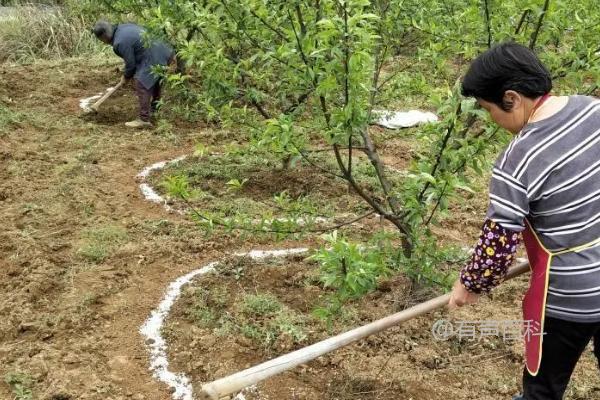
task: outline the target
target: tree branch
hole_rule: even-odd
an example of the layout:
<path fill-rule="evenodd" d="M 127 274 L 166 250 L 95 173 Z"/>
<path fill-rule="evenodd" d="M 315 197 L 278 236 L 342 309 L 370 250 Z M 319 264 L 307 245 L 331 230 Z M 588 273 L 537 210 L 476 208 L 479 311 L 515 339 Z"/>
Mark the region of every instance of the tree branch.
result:
<path fill-rule="evenodd" d="M 255 100 L 251 98 L 250 102 L 253 107 L 266 119 L 271 119 L 271 117 L 269 113 L 264 109 L 264 107 Z M 249 77 L 244 71 L 240 70 L 241 83 L 242 87 L 246 87 L 246 78 Z"/>
<path fill-rule="evenodd" d="M 179 196 L 184 203 L 198 219 L 224 228 L 255 233 L 268 233 L 292 235 L 292 234 L 313 233 L 323 233 L 339 229 L 346 226 L 356 223 L 376 213 L 376 212 L 372 210 L 367 213 L 350 220 L 335 225 L 322 228 L 311 229 L 281 230 L 265 228 L 260 229 L 242 226 L 233 226 L 221 220 L 209 218 L 198 211 L 185 196 Z"/>
<path fill-rule="evenodd" d="M 441 200 L 445 194 L 445 192 L 448 186 L 448 182 L 446 182 L 436 202 L 436 204 L 432 211 L 430 215 L 424 223 L 425 227 L 429 225 L 441 203 Z"/>
<path fill-rule="evenodd" d="M 306 55 L 303 48 L 300 37 L 296 29 L 294 21 L 292 16 L 289 10 L 287 11 L 289 20 L 294 34 L 297 45 L 297 48 L 300 53 L 302 59 L 307 68 L 312 69 L 312 68 Z"/>
<path fill-rule="evenodd" d="M 283 114 L 288 114 L 292 113 L 303 103 L 308 99 L 315 89 L 311 88 L 304 93 L 299 96 L 290 106 L 283 110 Z"/>
<path fill-rule="evenodd" d="M 306 36 L 307 32 L 307 29 L 303 19 L 303 17 L 299 3 L 297 3 L 295 8 L 298 20 L 300 27 L 300 31 L 302 35 L 302 37 Z"/>
<path fill-rule="evenodd" d="M 275 27 L 271 24 L 267 22 L 264 18 L 260 17 L 254 10 L 250 9 L 248 11 L 256 18 L 266 27 L 273 32 L 281 39 L 287 41 L 287 38 L 285 34 L 279 29 Z"/>
<path fill-rule="evenodd" d="M 348 20 L 348 14 L 346 4 L 344 4 L 344 39 L 343 37 L 344 44 L 344 105 L 346 109 L 349 105 L 350 100 L 349 83 L 349 77 L 350 73 L 349 68 L 349 60 L 350 54 L 348 39 L 349 35 Z M 346 128 L 348 135 L 348 174 L 352 176 L 352 144 L 353 134 L 352 127 L 346 122 Z"/>
<path fill-rule="evenodd" d="M 538 37 L 540 31 L 543 25 L 544 18 L 548 10 L 550 2 L 550 0 L 545 0 L 545 2 L 542 11 L 540 15 L 535 29 L 531 37 L 530 44 L 529 42 L 529 47 L 532 51 L 533 50 L 536 44 Z"/>
<path fill-rule="evenodd" d="M 434 176 L 441 163 L 442 157 L 451 136 L 454 131 L 456 119 L 462 114 L 462 109 L 460 102 L 455 113 L 455 118 L 452 119 L 440 146 L 440 149 L 436 158 L 434 165 L 430 174 Z M 423 188 L 418 197 L 418 202 L 421 203 L 423 202 L 424 196 L 431 184 L 428 180 Z"/>
<path fill-rule="evenodd" d="M 515 32 L 514 34 L 517 35 L 519 34 L 523 25 L 527 19 L 531 11 L 530 9 L 526 9 L 521 16 L 521 17 L 516 27 Z"/>
<path fill-rule="evenodd" d="M 491 22 L 489 6 L 489 0 L 483 0 L 484 6 L 485 17 L 487 33 L 487 42 L 488 48 L 491 48 L 492 44 L 492 39 Z"/>
<path fill-rule="evenodd" d="M 246 29 L 243 29 L 239 21 L 233 14 L 229 8 L 225 0 L 221 0 L 221 5 L 222 3 L 225 9 L 228 14 L 236 24 L 237 28 L 242 31 L 242 32 L 250 41 L 252 45 L 264 51 L 270 57 L 282 64 L 299 72 L 303 72 L 301 69 L 278 57 L 274 55 L 271 50 L 263 46 L 253 37 L 250 34 Z"/>
<path fill-rule="evenodd" d="M 342 175 L 337 174 L 319 165 L 308 157 L 307 152 L 305 151 L 300 150 L 297 145 L 292 141 L 294 140 L 289 140 L 292 145 L 298 152 L 304 160 L 314 167 L 326 174 L 332 176 L 336 178 L 344 179 L 346 178 Z"/>

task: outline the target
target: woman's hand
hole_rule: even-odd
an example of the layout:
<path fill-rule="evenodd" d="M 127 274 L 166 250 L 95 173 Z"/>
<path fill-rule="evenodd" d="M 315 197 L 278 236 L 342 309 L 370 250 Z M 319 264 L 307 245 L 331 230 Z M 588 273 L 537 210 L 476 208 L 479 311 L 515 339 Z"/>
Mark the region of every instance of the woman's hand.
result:
<path fill-rule="evenodd" d="M 462 284 L 459 279 L 455 283 L 452 290 L 450 299 L 448 304 L 448 308 L 452 310 L 467 304 L 474 304 L 479 300 L 480 296 L 479 294 L 472 293 L 467 290 Z"/>

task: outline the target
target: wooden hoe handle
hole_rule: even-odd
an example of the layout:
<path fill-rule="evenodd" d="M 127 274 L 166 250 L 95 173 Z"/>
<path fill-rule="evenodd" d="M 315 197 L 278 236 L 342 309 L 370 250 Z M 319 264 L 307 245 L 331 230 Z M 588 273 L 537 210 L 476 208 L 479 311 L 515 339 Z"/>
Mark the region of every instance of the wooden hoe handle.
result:
<path fill-rule="evenodd" d="M 97 101 L 92 105 L 90 107 L 92 110 L 97 112 L 99 107 L 110 97 L 119 89 L 123 86 L 123 81 L 120 81 L 119 83 L 110 89 Z"/>
<path fill-rule="evenodd" d="M 450 293 L 448 293 L 371 323 L 287 354 L 250 368 L 201 386 L 200 400 L 217 400 L 225 396 L 239 391 L 275 375 L 307 362 L 373 334 L 378 333 L 389 328 L 447 305 L 450 298 Z M 511 279 L 529 271 L 529 264 L 525 261 L 510 269 L 505 279 Z"/>

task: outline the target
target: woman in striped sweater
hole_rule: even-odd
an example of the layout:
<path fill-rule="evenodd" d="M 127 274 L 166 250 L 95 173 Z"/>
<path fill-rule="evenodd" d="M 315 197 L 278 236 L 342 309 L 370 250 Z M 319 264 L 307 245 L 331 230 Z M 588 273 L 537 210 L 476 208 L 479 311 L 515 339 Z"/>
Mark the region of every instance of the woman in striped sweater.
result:
<path fill-rule="evenodd" d="M 491 178 L 489 207 L 481 235 L 471 260 L 463 269 L 453 289 L 449 306 L 454 307 L 474 303 L 482 293 L 486 293 L 501 282 L 514 259 L 519 239 L 523 238 L 532 270 L 528 290 L 523 299 L 523 320 L 539 333 L 525 336 L 525 354 L 526 366 L 523 373 L 523 394 L 514 399 L 537 400 L 557 400 L 562 399 L 574 367 L 588 343 L 593 339 L 596 357 L 600 357 L 600 100 L 585 96 L 551 96 L 551 75 L 532 51 L 510 41 L 490 49 L 474 60 L 463 80 L 463 94 L 475 98 L 481 106 L 489 112 L 492 120 L 516 136 L 496 161 Z"/>

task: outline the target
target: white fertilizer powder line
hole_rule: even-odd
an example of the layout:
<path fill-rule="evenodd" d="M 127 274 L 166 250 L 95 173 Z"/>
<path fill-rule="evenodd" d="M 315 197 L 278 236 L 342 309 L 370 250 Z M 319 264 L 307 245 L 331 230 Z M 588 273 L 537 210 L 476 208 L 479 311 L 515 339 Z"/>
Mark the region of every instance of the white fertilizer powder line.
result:
<path fill-rule="evenodd" d="M 179 163 L 187 158 L 187 154 L 172 160 L 158 162 L 143 169 L 136 177 L 141 182 L 139 186 L 144 198 L 149 201 L 158 204 L 162 204 L 168 212 L 176 212 L 182 214 L 184 213 L 180 210 L 176 210 L 172 207 L 168 205 L 167 201 L 155 191 L 153 187 L 146 182 L 151 173 L 161 170 L 168 166 Z"/>
<path fill-rule="evenodd" d="M 193 391 L 191 382 L 189 377 L 182 373 L 175 373 L 169 370 L 169 364 L 166 353 L 167 345 L 161 333 L 164 323 L 170 312 L 173 305 L 180 295 L 183 287 L 197 277 L 216 272 L 216 267 L 221 263 L 217 261 L 210 263 L 202 268 L 193 271 L 173 281 L 168 287 L 164 297 L 156 309 L 152 311 L 150 315 L 140 329 L 140 332 L 145 339 L 150 353 L 150 368 L 155 378 L 169 386 L 173 391 L 172 396 L 173 400 L 193 400 Z M 234 255 L 240 257 L 249 257 L 256 260 L 271 257 L 282 257 L 307 253 L 310 249 L 304 248 L 293 248 L 278 250 L 254 250 L 244 253 L 235 253 Z M 245 400 L 244 394 L 240 394 L 233 400 Z"/>
<path fill-rule="evenodd" d="M 174 400 L 193 400 L 193 390 L 189 377 L 182 373 L 175 373 L 169 370 L 169 365 L 166 353 L 167 347 L 166 342 L 162 336 L 161 331 L 174 303 L 180 295 L 183 286 L 195 278 L 204 275 L 215 272 L 215 268 L 220 262 L 213 262 L 204 267 L 193 271 L 179 278 L 170 284 L 163 299 L 155 310 L 151 314 L 140 329 L 140 332 L 145 339 L 150 353 L 150 368 L 155 378 L 169 386 L 173 391 L 172 396 Z M 183 211 L 177 210 L 167 204 L 166 200 L 147 182 L 148 177 L 155 172 L 184 160 L 189 157 L 185 155 L 174 159 L 155 163 L 143 169 L 136 177 L 140 183 L 139 187 L 146 200 L 158 204 L 162 204 L 167 211 L 183 214 Z M 247 256 L 253 259 L 263 259 L 269 257 L 283 257 L 309 252 L 304 247 L 295 249 L 273 250 L 255 250 L 245 253 L 233 253 L 239 257 Z M 319 217 L 314 220 L 320 223 L 329 222 L 326 218 Z M 242 392 L 233 400 L 246 400 Z M 257 390 L 253 386 L 247 390 Z M 282 221 L 286 219 L 276 219 Z"/>
<path fill-rule="evenodd" d="M 147 167 L 142 170 L 136 177 L 143 180 L 147 179 L 150 174 L 155 171 L 163 169 L 168 166 L 174 164 L 178 163 L 184 160 L 189 156 L 184 155 L 172 160 L 158 162 Z"/>
<path fill-rule="evenodd" d="M 84 110 L 87 110 L 95 101 L 99 99 L 106 93 L 114 89 L 113 87 L 108 87 L 105 92 L 97 95 L 82 99 L 80 99 L 80 108 Z"/>

